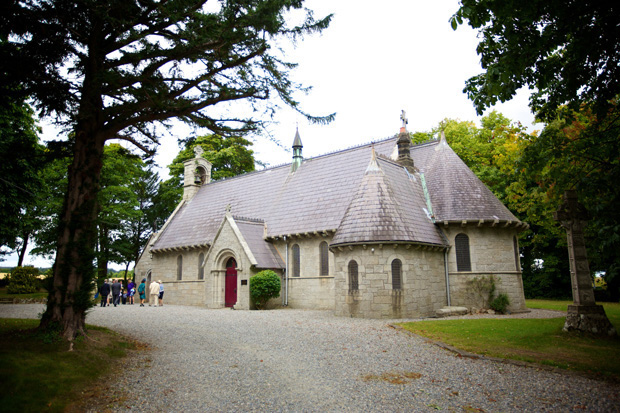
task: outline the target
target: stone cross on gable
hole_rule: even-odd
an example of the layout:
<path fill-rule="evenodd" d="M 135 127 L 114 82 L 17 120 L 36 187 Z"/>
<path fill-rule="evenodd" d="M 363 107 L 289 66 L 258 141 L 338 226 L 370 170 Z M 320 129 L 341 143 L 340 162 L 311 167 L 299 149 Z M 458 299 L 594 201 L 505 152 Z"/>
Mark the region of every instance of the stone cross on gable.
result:
<path fill-rule="evenodd" d="M 402 128 L 406 128 L 406 126 L 408 123 L 408 119 L 407 119 L 405 110 L 401 110 L 401 113 L 400 118 L 402 121 Z"/>
<path fill-rule="evenodd" d="M 201 158 L 204 152 L 203 148 L 199 145 L 195 146 L 193 150 L 194 150 L 195 156 L 197 158 Z"/>

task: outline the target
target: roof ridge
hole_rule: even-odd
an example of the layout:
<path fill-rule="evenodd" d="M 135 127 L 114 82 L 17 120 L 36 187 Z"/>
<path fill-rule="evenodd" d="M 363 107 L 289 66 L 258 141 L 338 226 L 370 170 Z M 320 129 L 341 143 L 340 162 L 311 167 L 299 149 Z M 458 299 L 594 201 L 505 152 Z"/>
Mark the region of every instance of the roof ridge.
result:
<path fill-rule="evenodd" d="M 440 141 L 439 139 L 434 138 L 423 142 L 419 143 L 411 146 L 411 149 L 417 148 L 425 146 L 435 145 L 439 143 Z"/>
<path fill-rule="evenodd" d="M 371 145 L 376 144 L 380 144 L 388 141 L 397 137 L 397 135 L 392 136 L 378 140 L 371 140 L 366 142 L 355 145 L 350 146 L 345 148 L 336 150 L 315 156 L 316 157 L 306 158 L 309 160 L 332 155 L 353 150 L 359 149 Z"/>
<path fill-rule="evenodd" d="M 357 145 L 352 146 L 342 149 L 334 150 L 334 151 L 314 156 L 315 157 L 304 158 L 304 161 L 317 159 L 320 158 L 361 148 L 374 144 L 380 144 L 389 141 L 390 139 L 394 139 L 398 136 L 396 135 L 389 137 L 378 140 L 373 140 Z M 279 168 L 288 167 L 293 163 L 291 162 L 289 163 L 284 163 L 273 166 L 259 170 L 250 171 L 237 175 L 230 177 L 225 177 L 217 180 L 213 180 L 209 183 L 204 186 L 206 186 L 239 178 L 259 173 L 268 172 Z"/>
<path fill-rule="evenodd" d="M 233 219 L 235 219 L 235 221 L 243 221 L 247 222 L 264 224 L 265 222 L 264 220 L 257 218 L 244 217 L 242 216 L 232 215 Z"/>

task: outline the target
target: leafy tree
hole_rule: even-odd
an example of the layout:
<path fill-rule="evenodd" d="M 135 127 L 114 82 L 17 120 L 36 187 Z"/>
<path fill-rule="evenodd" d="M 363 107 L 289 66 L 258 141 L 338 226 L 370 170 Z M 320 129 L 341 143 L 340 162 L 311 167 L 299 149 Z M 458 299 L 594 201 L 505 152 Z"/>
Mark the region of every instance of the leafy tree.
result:
<path fill-rule="evenodd" d="M 211 174 L 212 180 L 217 180 L 234 176 L 255 170 L 254 152 L 248 147 L 252 146 L 252 142 L 242 137 L 237 136 L 224 137 L 214 134 L 190 138 L 185 143 L 185 148 L 179 152 L 177 156 L 169 167 L 170 175 L 177 178 L 182 188 L 182 178 L 184 171 L 184 161 L 195 158 L 194 148 L 199 145 L 204 150 L 203 157 L 213 164 Z"/>
<path fill-rule="evenodd" d="M 179 203 L 182 198 L 182 185 L 177 178 L 171 178 L 165 181 L 160 181 L 158 185 L 157 191 L 154 197 L 153 204 L 149 211 L 149 221 L 152 232 L 157 232 L 165 223 L 167 219 L 171 214 Z"/>
<path fill-rule="evenodd" d="M 461 6 L 452 18 L 453 29 L 467 20 L 470 26 L 479 30 L 481 41 L 477 48 L 485 72 L 468 80 L 465 89 L 479 113 L 497 102 L 509 100 L 519 88 L 526 85 L 534 90 L 529 105 L 547 125 L 541 134 L 527 147 L 519 164 L 524 177 L 529 177 L 534 184 L 521 182 L 514 193 L 530 191 L 548 203 L 546 208 L 540 203 L 529 204 L 528 209 L 549 215 L 555 209 L 565 189 L 576 189 L 580 199 L 592 216 L 587 235 L 591 270 L 604 272 L 612 296 L 616 301 L 620 296 L 620 263 L 617 258 L 620 245 L 620 221 L 616 209 L 618 195 L 615 187 L 620 174 L 618 166 L 618 98 L 620 91 L 620 9 L 615 3 L 594 1 L 568 2 L 560 1 L 508 2 L 496 0 L 461 0 Z M 544 246 L 547 252 L 545 263 L 565 261 L 554 251 L 563 241 L 554 242 L 552 238 L 560 239 L 553 233 Z M 546 222 L 543 226 L 550 233 L 554 232 Z"/>
<path fill-rule="evenodd" d="M 593 104 L 598 117 L 603 117 L 610 108 L 610 103 L 620 92 L 620 7 L 617 3 L 594 0 L 573 1 L 553 0 L 537 0 L 524 2 L 497 0 L 460 0 L 460 7 L 450 20 L 454 30 L 465 21 L 473 28 L 478 30 L 480 41 L 477 49 L 484 72 L 469 79 L 464 90 L 472 101 L 479 114 L 499 101 L 504 102 L 510 100 L 520 88 L 526 85 L 534 91 L 530 100 L 530 106 L 542 120 L 552 121 L 558 108 L 567 104 L 572 110 L 578 110 L 583 103 Z"/>
<path fill-rule="evenodd" d="M 0 247 L 19 250 L 20 264 L 27 246 L 28 236 L 24 238 L 24 234 L 29 232 L 31 227 L 26 211 L 35 205 L 43 182 L 37 170 L 43 165 L 43 146 L 38 143 L 38 129 L 34 121 L 32 108 L 22 100 L 8 98 L 0 102 L 0 153 L 4 155 L 0 167 Z M 0 258 L 11 250 L 0 249 Z"/>
<path fill-rule="evenodd" d="M 58 229 L 64 196 L 67 190 L 67 175 L 70 159 L 67 153 L 70 149 L 68 145 L 61 145 L 60 142 L 48 142 L 48 146 L 47 151 L 51 152 L 50 156 L 51 158 L 39 172 L 41 174 L 44 184 L 35 207 L 32 212 L 37 222 L 35 229 L 32 233 L 32 238 L 35 244 L 31 252 L 31 254 L 45 257 L 49 259 L 54 256 L 58 239 Z"/>
<path fill-rule="evenodd" d="M 590 220 L 586 233 L 590 267 L 593 272 L 603 272 L 611 299 L 617 302 L 620 297 L 620 258 L 618 254 L 620 247 L 620 212 L 617 206 L 620 201 L 620 194 L 617 190 L 617 183 L 620 179 L 620 109 L 614 106 L 602 121 L 588 108 L 558 118 L 545 127 L 538 138 L 529 145 L 524 152 L 521 162 L 524 173 L 537 182 L 540 189 L 549 201 L 550 209 L 556 210 L 566 189 L 576 189 L 581 202 L 589 212 Z M 561 238 L 566 239 L 565 231 L 560 229 Z"/>
<path fill-rule="evenodd" d="M 124 139 L 147 151 L 158 141 L 154 124 L 176 117 L 188 123 L 226 135 L 256 130 L 259 122 L 250 116 L 230 117 L 211 107 L 245 99 L 257 111 L 277 108 L 269 99 L 273 93 L 286 104 L 303 113 L 292 93 L 300 89 L 288 76 L 294 64 L 284 61 L 271 46 L 274 40 L 285 36 L 296 37 L 326 29 L 332 16 L 316 21 L 309 11 L 300 24 L 291 26 L 285 13 L 303 8 L 303 0 L 253 0 L 223 1 L 207 8 L 206 0 L 133 0 L 25 1 L 9 0 L 0 17 L 0 37 L 10 40 L 1 46 L 0 83 L 11 80 L 19 83 L 21 89 L 12 91 L 32 98 L 43 114 L 54 114 L 74 132 L 73 154 L 68 176 L 68 189 L 61 213 L 53 285 L 41 323 L 41 329 L 55 322 L 62 326 L 62 336 L 71 341 L 82 331 L 93 285 L 93 262 L 95 257 L 97 201 L 105 142 L 111 139 Z M 333 116 L 316 118 L 305 114 L 311 121 L 328 122 Z"/>
<path fill-rule="evenodd" d="M 142 212 L 139 208 L 139 203 L 137 190 L 138 182 L 143 172 L 144 164 L 142 160 L 117 143 L 105 145 L 100 184 L 101 188 L 98 194 L 98 202 L 99 210 L 97 216 L 98 240 L 97 262 L 98 270 L 98 281 L 107 278 L 107 268 L 109 262 L 124 262 L 125 254 L 117 248 L 119 239 L 123 237 L 122 232 L 128 226 L 127 222 L 132 223 L 141 220 Z"/>
<path fill-rule="evenodd" d="M 148 167 L 140 169 L 137 178 L 131 181 L 129 188 L 136 196 L 137 204 L 135 213 L 131 215 L 132 219 L 126 219 L 121 223 L 121 227 L 117 236 L 112 243 L 112 249 L 116 251 L 116 257 L 115 261 L 120 264 L 125 264 L 125 281 L 128 277 L 133 278 L 133 273 L 128 271 L 130 264 L 138 260 L 140 252 L 146 244 L 150 236 L 154 231 L 150 223 L 154 218 L 153 214 L 159 211 L 155 207 L 159 177 L 157 173 Z"/>

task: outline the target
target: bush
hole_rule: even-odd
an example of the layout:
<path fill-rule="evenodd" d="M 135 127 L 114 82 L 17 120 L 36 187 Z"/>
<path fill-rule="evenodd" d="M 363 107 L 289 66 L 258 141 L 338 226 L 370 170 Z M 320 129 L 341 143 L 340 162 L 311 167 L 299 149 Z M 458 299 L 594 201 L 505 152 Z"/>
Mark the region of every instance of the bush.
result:
<path fill-rule="evenodd" d="M 250 296 L 254 303 L 257 309 L 262 309 L 269 299 L 279 297 L 281 286 L 280 277 L 273 271 L 267 269 L 256 274 L 250 278 Z"/>
<path fill-rule="evenodd" d="M 491 309 L 492 309 L 498 313 L 503 314 L 505 314 L 507 310 L 508 305 L 510 304 L 509 297 L 504 293 L 500 293 L 496 298 L 491 301 L 490 305 Z"/>
<path fill-rule="evenodd" d="M 37 277 L 39 273 L 37 268 L 28 266 L 26 267 L 17 267 L 13 269 L 9 277 L 9 282 L 7 290 L 7 294 L 25 294 L 37 292 L 38 282 Z"/>

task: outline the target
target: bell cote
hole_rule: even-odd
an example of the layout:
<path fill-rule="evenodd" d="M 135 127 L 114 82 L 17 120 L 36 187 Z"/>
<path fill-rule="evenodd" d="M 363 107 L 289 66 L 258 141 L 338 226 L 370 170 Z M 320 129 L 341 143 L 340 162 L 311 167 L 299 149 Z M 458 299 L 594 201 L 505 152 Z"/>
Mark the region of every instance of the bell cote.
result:
<path fill-rule="evenodd" d="M 188 160 L 184 162 L 184 185 L 183 200 L 188 201 L 193 198 L 201 186 L 209 183 L 211 179 L 211 174 L 212 164 L 202 157 L 204 150 L 199 146 L 194 147 L 195 158 Z"/>

